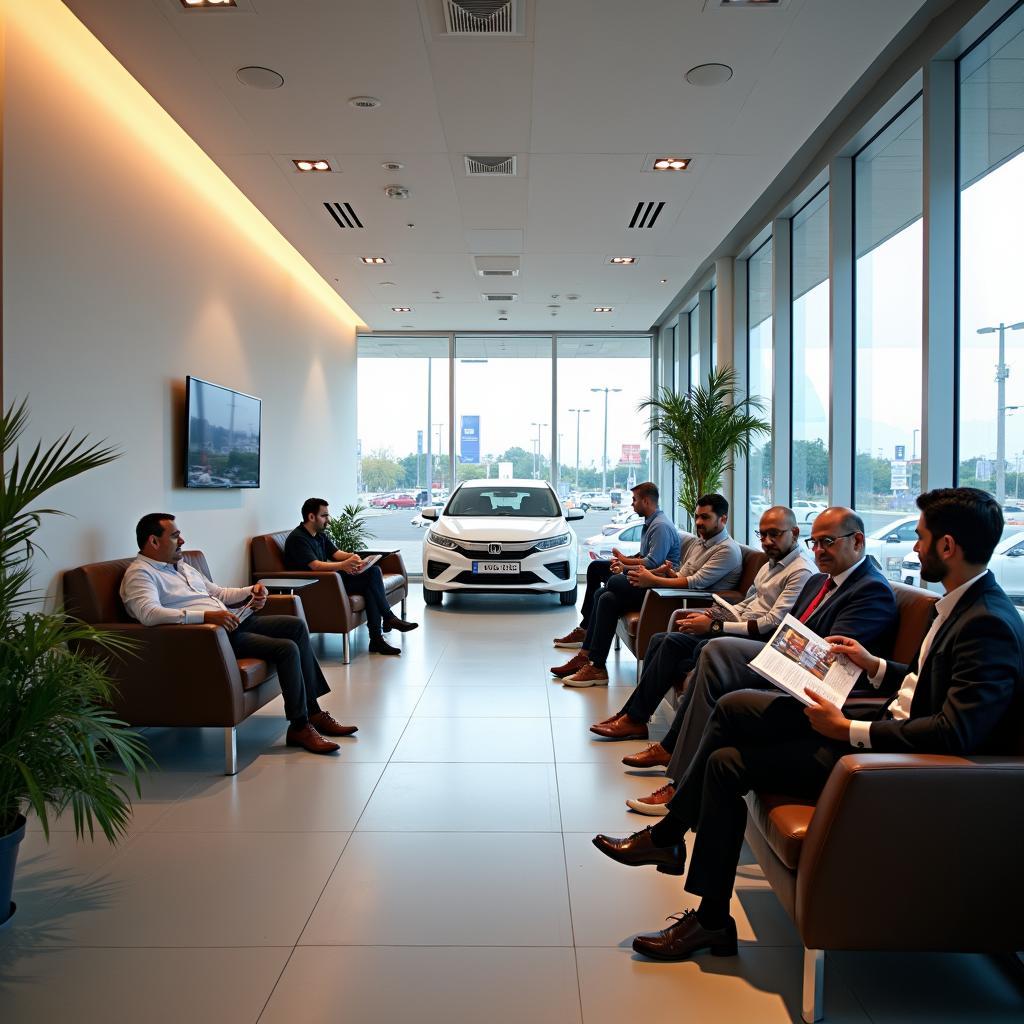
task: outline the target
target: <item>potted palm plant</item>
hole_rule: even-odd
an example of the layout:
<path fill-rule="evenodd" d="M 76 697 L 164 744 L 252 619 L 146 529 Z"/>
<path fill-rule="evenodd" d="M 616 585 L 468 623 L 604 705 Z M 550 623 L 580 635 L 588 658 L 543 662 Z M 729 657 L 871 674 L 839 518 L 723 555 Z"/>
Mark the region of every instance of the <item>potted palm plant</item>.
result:
<path fill-rule="evenodd" d="M 30 588 L 35 535 L 43 516 L 61 514 L 55 509 L 36 506 L 41 496 L 58 484 L 118 458 L 116 450 L 66 434 L 44 450 L 39 443 L 24 460 L 16 446 L 27 422 L 27 404 L 23 401 L 6 409 L 0 417 L 0 457 L 4 471 L 0 480 L 0 927 L 13 916 L 12 887 L 18 847 L 25 833 L 26 814 L 31 807 L 49 839 L 50 817 L 71 808 L 76 834 L 93 836 L 96 825 L 111 843 L 126 831 L 131 805 L 123 783 L 130 783 L 139 792 L 138 773 L 150 761 L 143 742 L 107 712 L 112 685 L 102 658 L 77 652 L 77 645 L 87 640 L 105 650 L 128 650 L 124 640 L 65 617 L 61 611 L 46 612 L 38 609 L 38 595 Z"/>
<path fill-rule="evenodd" d="M 345 505 L 338 515 L 330 517 L 326 529 L 329 538 L 341 551 L 358 552 L 366 548 L 367 542 L 375 537 L 368 529 L 364 514 L 366 506 L 358 503 Z"/>
<path fill-rule="evenodd" d="M 655 396 L 641 403 L 639 408 L 652 411 L 648 434 L 657 434 L 666 458 L 676 466 L 679 472 L 678 503 L 688 517 L 692 515 L 698 496 L 719 491 L 725 473 L 732 470 L 737 453 L 748 454 L 753 435 L 771 433 L 771 424 L 757 414 L 764 410 L 764 403 L 757 397 L 738 395 L 735 369 L 727 366 L 710 372 L 706 386 L 700 385 L 685 394 L 664 386 Z"/>

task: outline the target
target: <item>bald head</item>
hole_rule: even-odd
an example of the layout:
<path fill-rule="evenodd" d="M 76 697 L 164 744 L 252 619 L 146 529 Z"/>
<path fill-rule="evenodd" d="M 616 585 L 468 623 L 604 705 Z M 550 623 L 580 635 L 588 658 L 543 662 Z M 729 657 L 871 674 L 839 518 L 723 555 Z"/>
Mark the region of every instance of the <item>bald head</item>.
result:
<path fill-rule="evenodd" d="M 820 513 L 813 523 L 811 533 L 816 563 L 820 571 L 836 576 L 852 567 L 863 557 L 865 542 L 863 521 L 852 509 L 842 506 L 832 506 Z"/>

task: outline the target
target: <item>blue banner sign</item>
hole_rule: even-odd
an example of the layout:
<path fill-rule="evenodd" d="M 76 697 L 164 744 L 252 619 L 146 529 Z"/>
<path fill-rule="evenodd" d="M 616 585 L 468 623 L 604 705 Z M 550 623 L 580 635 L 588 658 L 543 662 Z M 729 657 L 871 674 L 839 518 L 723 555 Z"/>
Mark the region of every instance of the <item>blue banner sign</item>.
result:
<path fill-rule="evenodd" d="M 460 452 L 459 461 L 463 464 L 480 464 L 480 442 L 479 431 L 480 417 L 476 415 L 460 417 Z"/>

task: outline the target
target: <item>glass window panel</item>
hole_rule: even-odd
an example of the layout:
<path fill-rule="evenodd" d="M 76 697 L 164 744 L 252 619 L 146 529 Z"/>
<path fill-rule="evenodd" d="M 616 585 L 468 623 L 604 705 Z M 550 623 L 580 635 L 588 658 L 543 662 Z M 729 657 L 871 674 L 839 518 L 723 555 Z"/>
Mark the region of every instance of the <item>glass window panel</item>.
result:
<path fill-rule="evenodd" d="M 1019 9 L 961 60 L 959 69 L 960 225 L 959 275 L 960 279 L 959 484 L 988 490 L 1006 507 L 1004 515 L 1014 530 L 1024 529 L 1024 514 L 1011 511 L 1019 504 L 1024 508 L 1021 474 L 1024 469 L 1024 294 L 1019 241 L 1024 235 L 1024 11 Z"/>
<path fill-rule="evenodd" d="M 700 306 L 698 302 L 689 313 L 689 385 L 690 389 L 696 388 L 699 384 L 703 384 L 700 363 L 699 328 Z"/>
<path fill-rule="evenodd" d="M 718 344 L 716 314 L 716 288 L 714 285 L 710 290 L 710 326 L 711 348 L 711 364 L 712 368 L 717 368 L 718 364 Z"/>
<path fill-rule="evenodd" d="M 792 407 L 792 498 L 828 503 L 829 469 L 828 465 L 830 348 L 828 191 L 827 187 L 797 213 L 792 222 L 792 330 L 793 334 Z"/>
<path fill-rule="evenodd" d="M 357 465 L 359 473 L 359 499 L 364 505 L 391 494 L 412 496 L 420 504 L 427 502 L 429 490 L 435 498 L 447 494 L 448 480 L 449 338 L 370 336 L 358 338 L 357 357 L 358 388 L 360 396 L 389 395 L 388 414 L 384 417 L 372 400 L 360 401 L 358 410 Z M 418 574 L 421 566 L 422 529 L 411 522 L 417 510 L 372 508 L 368 520 L 374 546 L 400 549 L 409 572 Z M 348 494 L 327 495 L 334 513 L 351 500 Z"/>
<path fill-rule="evenodd" d="M 587 506 L 585 518 L 570 523 L 580 543 L 579 573 L 584 573 L 591 558 L 604 557 L 597 552 L 612 545 L 603 543 L 602 532 L 616 514 L 630 509 L 629 486 L 652 478 L 647 412 L 638 411 L 638 405 L 652 394 L 651 336 L 622 337 L 558 337 L 557 344 L 559 464 L 558 492 L 579 507 Z"/>
<path fill-rule="evenodd" d="M 456 481 L 506 476 L 524 479 L 551 480 L 552 344 L 550 336 L 460 335 L 455 340 L 455 412 Z"/>
<path fill-rule="evenodd" d="M 922 103 L 919 97 L 857 155 L 854 162 L 855 238 L 855 428 L 854 505 L 863 515 L 869 531 L 913 509 L 920 482 L 918 448 L 921 420 L 922 331 Z"/>
<path fill-rule="evenodd" d="M 773 374 L 772 319 L 772 269 L 773 247 L 770 238 L 748 260 L 748 394 L 761 400 L 763 404 L 762 416 L 770 422 L 772 414 Z M 772 442 L 768 436 L 760 434 L 753 438 L 748 463 L 748 485 L 749 503 L 747 536 L 751 537 L 759 522 L 761 511 L 773 503 Z M 738 524 L 743 520 L 737 515 L 734 520 Z"/>

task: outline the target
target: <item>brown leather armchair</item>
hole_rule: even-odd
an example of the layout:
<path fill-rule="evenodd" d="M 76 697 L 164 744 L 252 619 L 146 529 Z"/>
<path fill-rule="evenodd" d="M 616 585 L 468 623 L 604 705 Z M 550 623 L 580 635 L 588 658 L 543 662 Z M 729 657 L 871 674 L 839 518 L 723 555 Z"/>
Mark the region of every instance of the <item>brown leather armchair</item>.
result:
<path fill-rule="evenodd" d="M 144 627 L 130 617 L 119 595 L 121 580 L 132 559 L 120 559 L 81 566 L 63 574 L 64 603 L 67 613 L 92 625 L 133 639 L 140 645 L 134 652 L 113 654 L 94 648 L 107 659 L 116 690 L 111 708 L 118 717 L 132 727 L 221 727 L 225 733 L 225 775 L 237 774 L 236 726 L 280 693 L 275 668 L 259 658 L 236 658 L 223 627 L 207 624 Z M 291 596 L 271 595 L 260 614 L 290 614 L 304 617 L 300 603 Z M 202 551 L 185 551 L 184 559 L 210 579 L 209 568 Z"/>
<path fill-rule="evenodd" d="M 849 949 L 1009 953 L 1024 948 L 1024 890 L 1019 869 L 1024 833 L 1018 809 L 1024 804 L 1024 723 L 1020 724 L 1016 749 L 1004 757 L 958 757 L 933 755 L 851 754 L 837 762 L 820 797 L 812 802 L 769 793 L 749 793 L 746 838 L 766 877 L 795 924 L 805 948 L 802 1011 L 805 1022 L 821 1020 L 825 949 Z M 908 662 L 921 645 L 936 595 L 894 582 L 900 620 L 893 659 Z"/>
<path fill-rule="evenodd" d="M 343 663 L 350 663 L 349 633 L 366 622 L 365 601 L 361 595 L 350 595 L 346 592 L 339 572 L 290 571 L 285 568 L 284 547 L 289 531 L 254 536 L 251 541 L 250 552 L 252 580 L 280 578 L 316 578 L 318 585 L 305 587 L 298 592 L 310 631 L 320 633 L 341 633 L 343 638 Z M 382 557 L 378 564 L 382 572 L 385 591 L 390 606 L 401 604 L 401 617 L 405 616 L 409 588 L 408 577 L 401 554 L 392 552 Z"/>
<path fill-rule="evenodd" d="M 672 613 L 686 605 L 701 603 L 681 595 L 663 596 L 649 590 L 640 609 L 628 612 L 619 619 L 616 632 L 616 650 L 621 642 L 637 658 L 637 679 L 642 671 L 642 663 L 651 638 L 657 633 L 667 630 Z M 758 571 L 768 558 L 762 550 L 740 544 L 742 555 L 741 574 L 736 590 L 720 592 L 720 596 L 731 602 L 741 600 L 753 582 Z M 683 558 L 687 547 L 697 539 L 690 534 L 681 534 L 685 539 L 683 545 Z"/>

